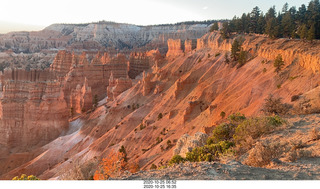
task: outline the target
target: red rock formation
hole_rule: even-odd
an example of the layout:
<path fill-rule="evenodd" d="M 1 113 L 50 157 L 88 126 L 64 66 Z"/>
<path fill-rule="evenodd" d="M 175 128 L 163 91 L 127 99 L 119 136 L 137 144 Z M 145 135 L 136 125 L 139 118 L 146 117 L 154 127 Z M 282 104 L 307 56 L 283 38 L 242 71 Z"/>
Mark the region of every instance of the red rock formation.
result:
<path fill-rule="evenodd" d="M 129 77 L 133 79 L 138 75 L 144 71 L 149 69 L 151 67 L 150 63 L 151 64 L 150 58 L 147 55 L 147 53 L 137 53 L 135 52 L 130 54 L 129 65 L 129 71 L 128 73 Z"/>
<path fill-rule="evenodd" d="M 45 144 L 58 136 L 68 125 L 68 121 L 67 104 L 66 104 L 60 83 L 56 80 L 50 80 L 54 75 L 47 71 L 33 71 L 29 72 L 22 70 L 5 70 L 5 71 L 1 79 L 1 83 L 0 116 L 0 143 L 10 149 L 15 149 L 18 151 L 23 151 L 37 144 Z"/>
<path fill-rule="evenodd" d="M 56 72 L 58 76 L 62 77 L 66 75 L 70 70 L 72 65 L 76 62 L 74 55 L 73 56 L 70 52 L 64 51 L 59 51 L 56 56 L 53 63 L 51 64 L 50 69 L 50 70 Z"/>
<path fill-rule="evenodd" d="M 73 109 L 74 113 L 81 113 L 86 111 L 92 108 L 92 101 L 93 101 L 91 88 L 88 86 L 88 82 L 86 78 L 85 79 L 84 83 L 82 87 L 78 84 L 76 88 L 71 90 L 70 105 Z"/>
<path fill-rule="evenodd" d="M 197 44 L 195 43 L 198 41 L 194 40 L 185 40 L 185 46 L 184 44 L 185 48 L 185 52 L 187 52 L 185 53 L 190 52 L 194 49 L 195 49 Z"/>
<path fill-rule="evenodd" d="M 151 81 L 152 75 L 152 73 L 145 74 L 147 73 L 144 70 L 143 75 L 142 84 L 143 88 L 142 91 L 143 96 L 145 96 L 149 94 L 153 88 L 154 86 L 154 82 Z"/>
<path fill-rule="evenodd" d="M 19 151 L 23 151 L 37 144 L 45 144 L 59 135 L 68 125 L 71 107 L 74 113 L 81 113 L 92 108 L 92 102 L 93 96 L 97 95 L 98 99 L 103 99 L 106 95 L 105 89 L 108 85 L 111 71 L 116 79 L 115 85 L 112 91 L 114 98 L 125 90 L 132 86 L 131 79 L 117 79 L 119 78 L 128 78 L 128 65 L 126 57 L 120 54 L 116 57 L 110 60 L 106 53 L 102 56 L 99 52 L 89 65 L 85 52 L 79 55 L 65 51 L 60 51 L 55 58 L 49 70 L 44 71 L 34 70 L 31 71 L 6 69 L 0 76 L 1 80 L 0 119 L 0 143 L 11 149 L 15 148 Z"/>
<path fill-rule="evenodd" d="M 122 78 L 114 79 L 113 74 L 112 72 L 109 81 L 109 86 L 107 87 L 107 91 L 108 101 L 113 101 L 117 96 L 131 87 L 132 87 L 132 83 L 131 79 L 127 78 Z"/>
<path fill-rule="evenodd" d="M 180 39 L 172 40 L 174 39 L 170 39 L 167 41 L 168 45 L 168 51 L 166 55 L 167 57 L 174 56 L 178 56 L 183 54 L 182 45 L 181 46 L 181 41 Z"/>

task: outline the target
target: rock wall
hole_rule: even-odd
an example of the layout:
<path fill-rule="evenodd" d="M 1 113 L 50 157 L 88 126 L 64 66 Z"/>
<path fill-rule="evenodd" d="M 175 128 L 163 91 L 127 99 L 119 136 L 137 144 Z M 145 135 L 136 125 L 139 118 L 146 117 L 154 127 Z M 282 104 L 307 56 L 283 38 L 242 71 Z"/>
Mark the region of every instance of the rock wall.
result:
<path fill-rule="evenodd" d="M 154 87 L 154 85 L 155 83 L 151 81 L 151 79 L 153 76 L 153 74 L 151 73 L 146 73 L 144 70 L 143 74 L 142 83 L 143 88 L 142 86 L 142 95 L 145 96 L 149 94 Z"/>
<path fill-rule="evenodd" d="M 107 91 L 108 101 L 112 101 L 120 94 L 128 89 L 132 87 L 132 83 L 131 79 L 127 78 L 122 78 L 114 79 L 113 74 L 112 72 L 109 81 L 109 86 L 107 87 Z"/>
<path fill-rule="evenodd" d="M 178 56 L 183 54 L 183 51 L 181 41 L 180 39 L 175 39 L 177 40 L 172 39 L 168 39 L 167 44 L 168 42 L 168 51 L 166 55 L 167 57 L 174 56 Z"/>
<path fill-rule="evenodd" d="M 130 54 L 129 63 L 129 70 L 128 74 L 131 79 L 133 79 L 138 75 L 144 71 L 149 69 L 150 67 L 151 69 L 151 61 L 149 57 L 148 55 L 147 57 L 147 53 L 137 53 L 135 52 Z"/>
<path fill-rule="evenodd" d="M 255 56 L 259 56 L 268 60 L 274 60 L 277 56 L 277 55 L 281 54 L 286 66 L 291 64 L 296 63 L 300 65 L 306 69 L 311 70 L 314 72 L 320 71 L 320 53 L 317 47 L 320 43 L 319 41 L 314 41 L 310 46 L 310 42 L 306 42 L 302 40 L 277 39 L 275 40 L 270 39 L 266 36 L 260 35 L 253 35 L 239 36 L 243 42 L 242 48 L 251 54 Z M 225 51 L 230 51 L 234 38 L 223 40 L 221 36 L 218 32 L 213 32 L 203 36 L 203 37 L 197 40 L 197 49 L 199 50 L 203 48 L 210 48 L 214 50 Z"/>
<path fill-rule="evenodd" d="M 185 40 L 185 45 L 184 43 L 185 49 L 186 54 L 188 52 L 190 52 L 194 49 L 196 49 L 197 43 L 197 41 L 195 40 Z"/>
<path fill-rule="evenodd" d="M 128 74 L 131 79 L 133 79 L 144 71 L 148 70 L 149 69 L 155 65 L 157 63 L 162 61 L 163 59 L 163 58 L 158 49 L 154 50 L 152 50 L 145 52 L 135 52 L 130 54 L 129 63 L 129 69 Z"/>
<path fill-rule="evenodd" d="M 13 150 L 21 151 L 28 150 L 28 147 L 40 144 L 45 144 L 58 136 L 68 125 L 68 119 L 67 104 L 66 104 L 60 82 L 56 80 L 51 80 L 54 74 L 51 74 L 47 71 L 35 71 L 29 72 L 22 70 L 15 70 L 7 69 L 1 77 L 0 102 L 0 144 L 1 144 Z"/>

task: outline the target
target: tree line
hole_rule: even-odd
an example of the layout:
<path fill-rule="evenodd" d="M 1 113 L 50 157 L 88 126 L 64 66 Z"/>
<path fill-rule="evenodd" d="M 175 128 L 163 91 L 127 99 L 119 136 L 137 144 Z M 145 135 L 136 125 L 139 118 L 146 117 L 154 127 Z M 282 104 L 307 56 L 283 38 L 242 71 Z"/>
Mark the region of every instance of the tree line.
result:
<path fill-rule="evenodd" d="M 320 5 L 319 0 L 311 0 L 308 5 L 302 4 L 297 10 L 295 6 L 289 8 L 289 4 L 285 3 L 281 11 L 277 12 L 274 6 L 269 9 L 265 15 L 258 6 L 254 7 L 252 11 L 246 14 L 244 12 L 241 17 L 234 16 L 232 20 L 228 22 L 223 22 L 223 28 L 221 29 L 221 33 L 224 38 L 228 38 L 232 32 L 243 33 L 247 33 L 266 34 L 272 38 L 293 38 L 307 39 L 312 41 L 314 39 L 320 39 Z M 210 31 L 218 30 L 218 24 L 214 23 L 211 28 Z"/>

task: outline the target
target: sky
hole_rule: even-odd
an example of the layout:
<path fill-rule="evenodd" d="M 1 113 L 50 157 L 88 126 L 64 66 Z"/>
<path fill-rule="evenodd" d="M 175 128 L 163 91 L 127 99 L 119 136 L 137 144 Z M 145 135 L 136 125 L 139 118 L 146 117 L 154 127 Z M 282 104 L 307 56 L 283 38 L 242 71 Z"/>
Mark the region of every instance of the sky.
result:
<path fill-rule="evenodd" d="M 233 16 L 240 16 L 244 13 L 252 12 L 253 7 L 258 6 L 264 13 L 275 4 L 277 11 L 281 10 L 283 5 L 288 1 L 289 7 L 294 6 L 299 7 L 303 4 L 307 5 L 311 0 L 218 0 L 112 0 L 21 0 L 6 0 L 0 4 L 0 33 L 6 33 L 10 31 L 16 31 L 23 30 L 27 31 L 34 30 L 38 30 L 55 23 L 86 23 L 95 22 L 103 20 L 140 25 L 151 25 L 158 24 L 175 23 L 183 21 L 197 21 L 219 19 L 232 19 Z"/>

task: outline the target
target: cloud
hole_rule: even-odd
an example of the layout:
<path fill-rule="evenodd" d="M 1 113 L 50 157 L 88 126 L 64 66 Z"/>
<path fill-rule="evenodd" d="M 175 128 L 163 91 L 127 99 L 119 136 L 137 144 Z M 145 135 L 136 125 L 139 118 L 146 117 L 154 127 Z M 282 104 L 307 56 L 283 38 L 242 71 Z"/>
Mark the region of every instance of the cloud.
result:
<path fill-rule="evenodd" d="M 201 9 L 206 10 L 209 8 L 206 6 Z"/>

